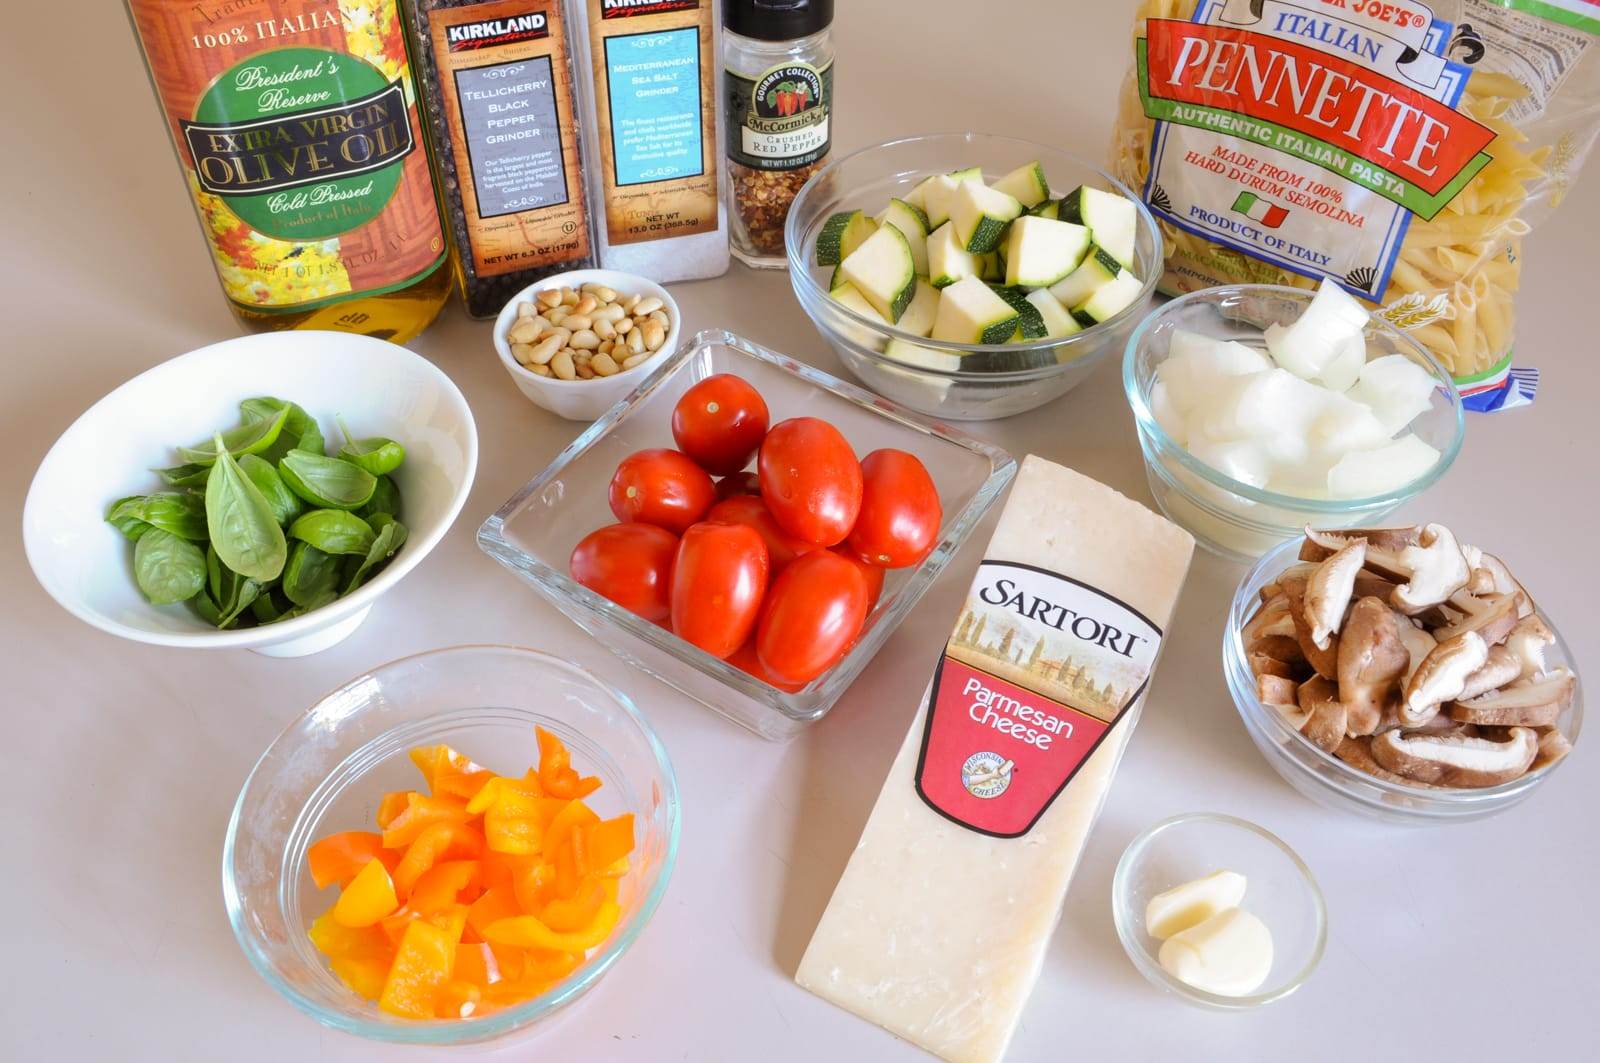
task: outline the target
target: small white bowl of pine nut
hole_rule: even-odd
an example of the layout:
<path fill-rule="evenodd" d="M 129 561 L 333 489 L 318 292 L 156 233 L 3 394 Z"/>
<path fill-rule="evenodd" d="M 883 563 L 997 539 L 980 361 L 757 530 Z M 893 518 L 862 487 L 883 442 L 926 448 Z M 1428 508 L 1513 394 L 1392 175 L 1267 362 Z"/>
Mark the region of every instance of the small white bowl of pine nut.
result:
<path fill-rule="evenodd" d="M 511 299 L 496 318 L 493 341 L 500 358 L 519 390 L 534 404 L 571 420 L 594 420 L 639 385 L 677 349 L 682 321 L 676 302 L 662 286 L 632 273 L 590 268 L 554 275 L 532 284 Z"/>

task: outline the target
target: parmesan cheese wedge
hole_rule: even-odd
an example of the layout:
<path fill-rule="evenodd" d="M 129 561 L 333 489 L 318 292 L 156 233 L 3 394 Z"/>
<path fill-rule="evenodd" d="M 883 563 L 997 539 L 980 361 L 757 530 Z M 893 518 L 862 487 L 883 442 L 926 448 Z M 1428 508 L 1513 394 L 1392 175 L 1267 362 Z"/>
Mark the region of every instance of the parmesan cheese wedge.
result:
<path fill-rule="evenodd" d="M 1184 581 L 1194 545 L 1191 535 L 1106 486 L 1032 455 L 1024 461 L 951 641 L 795 977 L 801 986 L 952 1063 L 984 1063 L 1002 1058 L 1038 975 L 1071 878 L 1133 726 L 1159 643 Z"/>

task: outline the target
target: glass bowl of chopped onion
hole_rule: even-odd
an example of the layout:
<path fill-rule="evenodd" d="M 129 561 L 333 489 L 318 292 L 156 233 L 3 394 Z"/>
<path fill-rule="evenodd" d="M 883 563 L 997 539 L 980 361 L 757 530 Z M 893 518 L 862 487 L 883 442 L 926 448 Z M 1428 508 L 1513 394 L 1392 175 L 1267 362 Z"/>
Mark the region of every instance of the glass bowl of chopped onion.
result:
<path fill-rule="evenodd" d="M 1422 345 L 1336 288 L 1327 294 L 1280 286 L 1240 285 L 1209 288 L 1168 301 L 1144 319 L 1128 338 L 1123 365 L 1124 389 L 1133 411 L 1150 487 L 1161 510 L 1211 552 L 1247 564 L 1309 525 L 1330 528 L 1380 524 L 1385 515 L 1420 495 L 1446 474 L 1461 448 L 1465 428 L 1460 395 L 1449 374 Z M 1326 315 L 1314 305 L 1319 299 L 1346 314 L 1345 366 L 1309 366 L 1274 355 L 1272 341 L 1294 334 L 1296 322 Z M 1298 350 L 1292 337 L 1278 347 Z M 1363 315 L 1351 324 L 1352 306 Z M 1301 337 L 1313 347 L 1320 336 Z"/>

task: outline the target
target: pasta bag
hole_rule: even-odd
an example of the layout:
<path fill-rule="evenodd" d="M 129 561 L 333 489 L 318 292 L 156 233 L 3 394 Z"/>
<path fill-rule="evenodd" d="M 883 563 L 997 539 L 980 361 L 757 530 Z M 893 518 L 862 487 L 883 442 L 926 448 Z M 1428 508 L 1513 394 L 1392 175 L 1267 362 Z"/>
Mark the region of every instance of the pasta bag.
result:
<path fill-rule="evenodd" d="M 1523 238 L 1561 202 L 1594 140 L 1600 95 L 1600 8 L 1583 0 L 1444 0 L 1431 6 L 1412 0 L 1142 0 L 1133 26 L 1134 64 L 1124 84 L 1112 151 L 1114 172 L 1143 198 L 1161 225 L 1167 248 L 1161 290 L 1174 294 L 1225 283 L 1271 283 L 1310 288 L 1329 276 L 1427 347 L 1451 372 L 1477 409 L 1519 405 L 1532 395 L 1510 368 Z"/>

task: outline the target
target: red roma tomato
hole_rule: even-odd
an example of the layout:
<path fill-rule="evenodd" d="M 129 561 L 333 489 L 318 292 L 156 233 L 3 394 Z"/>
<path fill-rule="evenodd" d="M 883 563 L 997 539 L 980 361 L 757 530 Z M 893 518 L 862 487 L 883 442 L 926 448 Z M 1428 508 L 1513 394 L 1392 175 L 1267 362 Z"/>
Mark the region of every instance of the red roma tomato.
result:
<path fill-rule="evenodd" d="M 886 575 L 885 569 L 864 562 L 849 552 L 847 544 L 841 544 L 841 546 L 832 548 L 831 552 L 835 553 L 849 561 L 858 568 L 865 580 L 868 593 L 868 611 L 874 606 L 881 595 Z"/>
<path fill-rule="evenodd" d="M 822 546 L 831 546 L 843 540 L 855 523 L 861 504 L 863 484 L 862 469 L 847 441 L 831 424 L 816 418 L 802 417 L 786 420 L 773 427 L 760 447 L 758 465 L 762 498 L 781 527 L 791 535 Z"/>
<path fill-rule="evenodd" d="M 832 551 L 822 550 L 803 555 L 788 566 L 774 582 L 766 597 L 757 631 L 756 649 L 761 666 L 777 678 L 791 684 L 804 684 L 832 667 L 847 653 L 860 630 L 868 610 L 868 587 L 858 566 Z"/>
<path fill-rule="evenodd" d="M 686 456 L 675 450 L 658 448 L 635 452 L 620 463 L 609 485 L 609 506 L 619 521 L 653 524 L 678 534 L 700 520 L 715 501 L 715 487 L 709 475 Z"/>
<path fill-rule="evenodd" d="M 569 573 L 575 581 L 647 620 L 663 621 L 670 613 L 670 574 L 679 539 L 665 529 L 650 524 L 624 523 L 599 528 L 579 542 L 569 559 Z"/>
<path fill-rule="evenodd" d="M 708 522 L 748 526 L 758 532 L 764 541 L 768 551 L 771 575 L 775 576 L 799 555 L 820 548 L 815 544 L 798 539 L 784 532 L 758 496 L 746 495 L 727 499 L 714 505 L 705 518 Z"/>
<path fill-rule="evenodd" d="M 675 406 L 671 420 L 672 434 L 679 448 L 712 474 L 722 475 L 735 473 L 744 468 L 761 443 L 769 424 L 769 411 L 763 399 L 753 386 L 734 374 L 722 373 L 705 378 L 688 389 Z"/>
<path fill-rule="evenodd" d="M 728 663 L 744 671 L 759 680 L 782 691 L 792 693 L 801 689 L 805 685 L 785 682 L 768 672 L 761 664 L 757 653 L 754 638 L 746 642 L 730 656 L 726 659 Z"/>
<path fill-rule="evenodd" d="M 942 508 L 936 487 L 922 462 L 910 453 L 892 449 L 882 449 L 870 453 L 862 460 L 863 492 L 859 515 L 846 543 L 859 558 L 870 564 L 890 568 L 906 567 L 920 563 L 935 546 L 942 517 Z"/>
<path fill-rule="evenodd" d="M 746 495 L 760 495 L 760 483 L 758 473 L 746 471 L 731 474 L 719 479 L 716 484 L 716 493 L 719 500 Z"/>
<path fill-rule="evenodd" d="M 679 544 L 672 575 L 671 604 L 671 627 L 675 634 L 719 658 L 728 657 L 748 638 L 756 623 L 767 586 L 769 565 L 766 548 L 760 535 L 747 526 L 704 522 L 687 528 Z"/>

